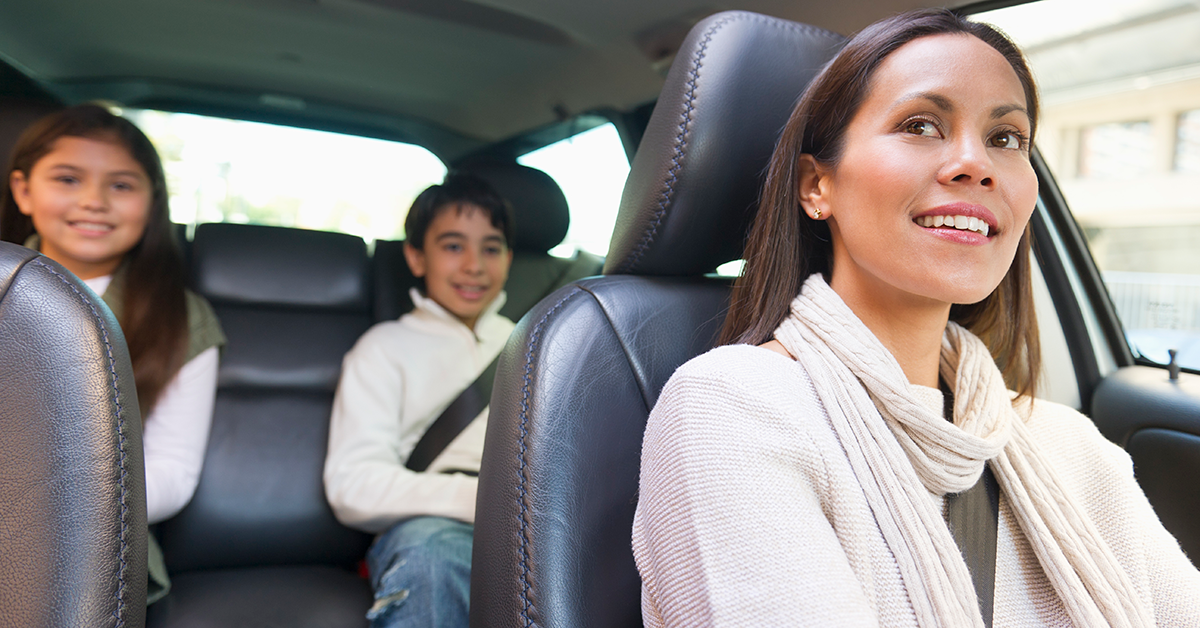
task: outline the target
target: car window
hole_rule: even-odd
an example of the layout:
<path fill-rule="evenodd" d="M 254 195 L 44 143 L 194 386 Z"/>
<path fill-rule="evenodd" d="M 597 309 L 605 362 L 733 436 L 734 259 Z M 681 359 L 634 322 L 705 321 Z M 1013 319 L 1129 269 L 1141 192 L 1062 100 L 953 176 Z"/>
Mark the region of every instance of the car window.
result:
<path fill-rule="evenodd" d="M 427 149 L 409 144 L 291 127 L 161 111 L 127 109 L 122 112 L 150 137 L 161 155 L 168 183 L 172 221 L 190 226 L 210 222 L 234 222 L 344 232 L 369 240 L 404 238 L 403 220 L 415 196 L 426 187 L 443 180 L 447 167 Z"/>
<path fill-rule="evenodd" d="M 1042 111 L 1036 142 L 1086 238 L 1135 356 L 1160 364 L 1168 363 L 1168 349 L 1176 349 L 1181 366 L 1200 370 L 1200 208 L 1200 54 L 1200 4 L 1177 0 L 1045 0 L 975 15 L 975 19 L 998 25 L 1025 50 L 1041 90 Z"/>
<path fill-rule="evenodd" d="M 570 210 L 570 225 L 567 236 L 561 244 L 550 251 L 553 256 L 570 257 L 579 249 L 601 256 L 606 255 L 616 218 L 621 196 L 630 166 L 619 135 L 614 125 L 607 123 L 525 154 L 517 159 L 520 164 L 542 170 L 556 180 L 566 196 Z"/>

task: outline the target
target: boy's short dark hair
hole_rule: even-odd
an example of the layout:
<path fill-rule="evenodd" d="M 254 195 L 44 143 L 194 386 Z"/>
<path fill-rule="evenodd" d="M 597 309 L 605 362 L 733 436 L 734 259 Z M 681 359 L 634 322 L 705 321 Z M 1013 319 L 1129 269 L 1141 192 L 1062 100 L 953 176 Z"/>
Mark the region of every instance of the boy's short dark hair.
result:
<path fill-rule="evenodd" d="M 414 201 L 405 220 L 406 242 L 418 250 L 423 250 L 425 235 L 430 224 L 443 209 L 468 204 L 476 206 L 488 213 L 492 225 L 502 232 L 508 249 L 513 250 L 515 238 L 514 220 L 511 205 L 495 191 L 487 181 L 476 175 L 464 172 L 449 172 L 441 184 L 435 184 L 422 191 Z"/>

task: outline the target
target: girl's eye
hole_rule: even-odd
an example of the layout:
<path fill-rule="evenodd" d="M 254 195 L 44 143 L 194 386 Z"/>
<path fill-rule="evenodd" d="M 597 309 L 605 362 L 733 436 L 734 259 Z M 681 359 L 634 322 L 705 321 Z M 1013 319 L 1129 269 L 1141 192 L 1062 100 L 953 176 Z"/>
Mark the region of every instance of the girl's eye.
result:
<path fill-rule="evenodd" d="M 69 185 L 76 184 L 79 180 L 75 177 L 67 175 L 61 175 L 54 178 L 54 181 L 64 184 Z"/>
<path fill-rule="evenodd" d="M 929 137 L 938 137 L 940 134 L 935 124 L 927 120 L 918 119 L 909 121 L 905 124 L 904 129 L 907 133 Z"/>
<path fill-rule="evenodd" d="M 117 182 L 113 184 L 113 188 L 118 191 L 126 192 L 134 190 L 134 186 L 128 183 L 122 182 Z"/>
<path fill-rule="evenodd" d="M 1027 141 L 1024 135 L 1016 131 L 1009 130 L 1000 132 L 993 137 L 991 141 L 992 145 L 999 148 L 1012 149 L 1024 149 L 1027 145 Z"/>

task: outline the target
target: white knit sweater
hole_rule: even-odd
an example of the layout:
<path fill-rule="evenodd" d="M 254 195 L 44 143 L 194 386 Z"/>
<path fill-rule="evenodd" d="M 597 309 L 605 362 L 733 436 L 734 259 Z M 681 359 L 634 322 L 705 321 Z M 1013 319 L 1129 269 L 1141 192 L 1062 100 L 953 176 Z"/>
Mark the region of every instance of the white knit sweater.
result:
<path fill-rule="evenodd" d="M 395 321 L 379 323 L 365 333 L 346 356 L 333 407 L 324 477 L 326 497 L 336 516 L 343 524 L 372 533 L 382 532 L 401 520 L 422 515 L 446 517 L 473 523 L 478 479 L 461 473 L 441 473 L 446 470 L 478 471 L 486 432 L 487 408 L 435 459 L 426 472 L 415 472 L 404 466 L 411 452 L 435 419 L 484 371 L 504 346 L 515 324 L 497 313 L 506 298 L 503 293 L 482 313 L 473 331 L 432 300 L 412 291 L 414 310 Z"/>
<path fill-rule="evenodd" d="M 666 385 L 648 423 L 643 446 L 639 501 L 633 529 L 633 550 L 643 582 L 643 615 L 647 626 L 917 626 L 897 565 L 806 373 L 793 360 L 765 349 L 742 345 L 718 348 L 683 365 Z M 1200 626 L 1200 575 L 1159 522 L 1134 479 L 1128 455 L 1103 438 L 1088 419 L 1070 408 L 1037 400 L 1027 424 L 1066 486 L 1087 511 L 1160 626 Z M 1002 495 L 997 546 L 994 627 L 1072 625 Z M 940 413 L 943 401 L 938 390 L 915 386 L 912 393 Z"/>

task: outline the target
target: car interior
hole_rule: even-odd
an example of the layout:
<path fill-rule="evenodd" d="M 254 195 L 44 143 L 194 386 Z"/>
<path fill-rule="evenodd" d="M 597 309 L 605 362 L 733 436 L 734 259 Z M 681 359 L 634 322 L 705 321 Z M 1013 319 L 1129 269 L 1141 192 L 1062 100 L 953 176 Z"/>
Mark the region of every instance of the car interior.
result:
<path fill-rule="evenodd" d="M 641 626 L 640 585 L 630 546 L 642 432 L 659 392 L 676 367 L 713 346 L 724 316 L 736 263 L 773 145 L 801 90 L 850 34 L 880 18 L 916 5 L 903 0 L 856 0 L 839 4 L 757 0 L 723 3 L 724 13 L 701 1 L 581 3 L 372 0 L 146 2 L 10 3 L 0 8 L 0 150 L 6 154 L 27 124 L 64 105 L 99 100 L 116 107 L 216 116 L 408 143 L 425 148 L 449 167 L 483 176 L 513 205 L 518 234 L 502 314 L 519 323 L 499 361 L 477 501 L 471 601 L 471 626 Z M 371 325 L 410 311 L 409 290 L 419 285 L 404 262 L 402 234 L 380 237 L 283 225 L 193 221 L 178 226 L 193 288 L 211 303 L 229 340 L 221 356 L 216 407 L 199 487 L 184 511 L 154 527 L 172 578 L 172 593 L 146 610 L 140 431 L 132 379 L 119 328 L 105 306 L 56 264 L 21 247 L 0 244 L 0 413 L 4 430 L 0 540 L 8 586 L 0 587 L 2 625 L 239 626 L 363 626 L 373 597 L 360 565 L 372 537 L 339 524 L 325 500 L 322 478 L 330 411 L 344 354 Z M 1115 298 L 1099 229 L 1067 203 L 1079 186 L 1057 156 L 1035 149 L 1033 159 L 1042 189 L 1034 218 L 1035 291 L 1046 375 L 1040 395 L 1087 412 L 1105 436 L 1128 450 L 1147 498 L 1194 563 L 1200 555 L 1200 497 L 1189 480 L 1200 474 L 1200 363 L 1168 364 L 1139 349 L 1125 303 Z M 611 123 L 630 163 L 605 253 L 564 244 L 582 217 L 565 181 L 519 161 L 523 155 Z M 1129 22 L 1129 29 L 1171 22 L 1190 28 L 1200 9 L 1169 3 Z M 1025 9 L 1067 0 L 949 3 L 967 13 Z M 1157 312 L 1176 305 L 1174 292 L 1147 297 Z M 1197 79 L 1177 68 L 1169 87 Z M 1075 38 L 1102 37 L 1116 27 L 1097 27 Z M 1200 263 L 1173 272 L 1200 277 Z M 1192 128 L 1181 113 L 1179 138 Z"/>

